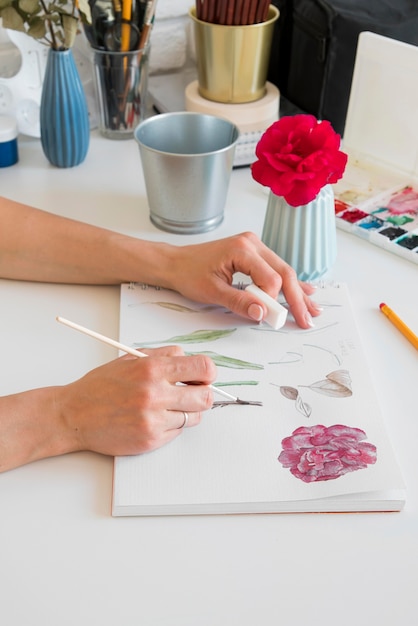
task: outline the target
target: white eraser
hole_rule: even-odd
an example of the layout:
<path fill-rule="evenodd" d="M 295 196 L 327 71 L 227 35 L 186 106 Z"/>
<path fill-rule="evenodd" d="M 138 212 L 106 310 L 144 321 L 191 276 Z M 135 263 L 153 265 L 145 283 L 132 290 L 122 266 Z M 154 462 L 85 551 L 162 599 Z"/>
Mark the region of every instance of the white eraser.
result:
<path fill-rule="evenodd" d="M 286 308 L 254 284 L 250 284 L 245 289 L 253 294 L 267 306 L 267 314 L 263 321 L 267 322 L 271 326 L 276 330 L 282 327 L 286 321 L 288 312 Z"/>

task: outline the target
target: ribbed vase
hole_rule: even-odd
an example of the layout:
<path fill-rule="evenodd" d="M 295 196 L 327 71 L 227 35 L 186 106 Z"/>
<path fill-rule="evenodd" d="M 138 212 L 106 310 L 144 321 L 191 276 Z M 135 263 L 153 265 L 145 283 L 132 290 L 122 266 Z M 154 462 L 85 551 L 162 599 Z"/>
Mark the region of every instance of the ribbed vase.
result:
<path fill-rule="evenodd" d="M 294 207 L 289 205 L 284 198 L 270 192 L 262 235 L 262 241 L 295 269 L 299 280 L 312 282 L 322 277 L 334 264 L 337 252 L 336 237 L 336 227 L 333 188 L 329 185 L 325 185 L 315 199 L 306 205 Z"/>
<path fill-rule="evenodd" d="M 90 133 L 87 104 L 83 88 L 76 64 L 71 50 L 59 50 L 49 49 L 48 57 L 43 84 L 40 111 L 41 140 L 43 151 L 47 159 L 55 166 L 64 168 L 76 166 L 84 161 L 88 150 Z"/>

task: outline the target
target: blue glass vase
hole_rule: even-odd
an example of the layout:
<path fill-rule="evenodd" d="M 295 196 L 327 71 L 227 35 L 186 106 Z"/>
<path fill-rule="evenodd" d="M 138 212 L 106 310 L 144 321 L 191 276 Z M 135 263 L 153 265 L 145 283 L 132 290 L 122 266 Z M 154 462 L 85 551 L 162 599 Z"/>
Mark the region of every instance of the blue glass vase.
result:
<path fill-rule="evenodd" d="M 294 207 L 288 204 L 285 199 L 270 192 L 262 234 L 262 241 L 292 267 L 296 272 L 299 280 L 312 282 L 323 277 L 334 264 L 337 252 L 335 211 L 334 206 L 334 194 L 331 185 L 325 185 L 314 200 L 305 205 Z"/>
<path fill-rule="evenodd" d="M 48 54 L 41 99 L 40 114 L 41 141 L 44 154 L 51 164 L 63 168 L 72 167 L 78 165 L 84 161 L 88 150 L 90 133 L 87 103 L 78 70 L 74 60 L 72 50 L 58 50 L 50 49 Z"/>

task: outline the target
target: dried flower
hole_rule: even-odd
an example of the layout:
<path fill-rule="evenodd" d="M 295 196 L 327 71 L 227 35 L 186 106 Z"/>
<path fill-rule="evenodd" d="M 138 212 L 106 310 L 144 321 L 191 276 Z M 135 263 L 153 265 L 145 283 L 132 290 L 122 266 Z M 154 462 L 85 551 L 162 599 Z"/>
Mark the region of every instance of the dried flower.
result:
<path fill-rule="evenodd" d="M 333 129 L 328 121 L 319 121 L 312 115 L 299 114 L 294 116 L 285 116 L 272 124 L 263 134 L 256 147 L 256 155 L 258 160 L 253 163 L 251 168 L 253 178 L 262 185 L 269 187 L 275 195 L 284 197 L 289 205 L 298 206 L 306 204 L 314 199 L 325 185 L 337 182 L 343 176 L 348 156 L 340 150 L 340 136 Z"/>
<path fill-rule="evenodd" d="M 0 15 L 3 27 L 25 33 L 42 43 L 56 50 L 64 50 L 72 47 L 78 29 L 79 21 L 87 24 L 91 23 L 91 14 L 88 0 L 53 0 L 49 2 L 45 0 L 0 0 Z"/>

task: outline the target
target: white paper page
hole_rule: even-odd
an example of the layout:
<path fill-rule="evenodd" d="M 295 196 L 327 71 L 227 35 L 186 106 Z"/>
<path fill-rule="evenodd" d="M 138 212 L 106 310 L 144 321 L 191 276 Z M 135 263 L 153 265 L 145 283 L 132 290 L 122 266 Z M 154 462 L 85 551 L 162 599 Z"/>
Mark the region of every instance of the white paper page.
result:
<path fill-rule="evenodd" d="M 157 451 L 136 457 L 117 458 L 115 469 L 115 492 L 118 504 L 131 505 L 139 504 L 226 503 L 308 500 L 345 494 L 378 491 L 402 487 L 402 479 L 382 423 L 378 404 L 361 347 L 344 286 L 319 288 L 315 298 L 325 309 L 311 330 L 300 330 L 289 315 L 285 326 L 276 332 L 264 324 L 253 324 L 222 308 L 209 308 L 189 301 L 174 292 L 136 286 L 133 290 L 124 285 L 122 289 L 120 341 L 137 348 L 179 343 L 186 352 L 208 351 L 251 364 L 242 369 L 218 366 L 218 382 L 236 383 L 223 389 L 245 400 L 262 401 L 263 406 L 226 405 L 208 411 L 199 427 L 185 429 L 177 439 Z M 320 426 L 328 428 L 337 425 L 364 431 L 363 443 L 376 447 L 376 462 L 331 479 L 307 482 L 296 476 L 278 460 L 284 440 L 298 428 Z M 201 343 L 181 343 L 180 337 L 202 330 L 232 330 L 229 336 Z M 333 384 L 332 378 L 348 381 L 353 393 Z M 300 402 L 283 395 L 281 387 L 293 388 Z M 178 305 L 178 310 L 167 308 L 167 303 Z M 215 394 L 215 402 L 226 401 Z"/>

